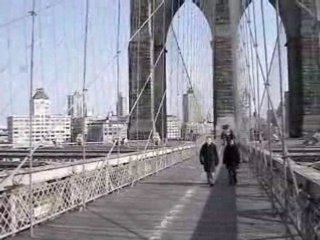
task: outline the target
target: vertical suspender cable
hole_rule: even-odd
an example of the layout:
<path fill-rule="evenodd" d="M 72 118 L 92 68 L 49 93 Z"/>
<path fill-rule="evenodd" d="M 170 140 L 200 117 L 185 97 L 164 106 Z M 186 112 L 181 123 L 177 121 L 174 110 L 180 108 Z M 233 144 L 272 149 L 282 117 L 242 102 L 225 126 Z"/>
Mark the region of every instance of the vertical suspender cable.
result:
<path fill-rule="evenodd" d="M 124 109 L 123 108 L 122 103 L 123 99 L 120 100 L 120 56 L 120 33 L 121 13 L 121 0 L 118 0 L 117 11 L 117 30 L 116 49 L 117 55 L 116 59 L 117 77 L 116 75 L 117 81 L 117 113 L 118 123 L 119 121 L 122 113 Z M 117 130 L 118 131 L 117 148 L 118 157 L 119 157 L 120 151 L 120 143 L 121 131 L 119 127 Z"/>
<path fill-rule="evenodd" d="M 136 58 L 137 64 L 137 69 L 136 84 L 137 82 L 136 89 L 136 94 L 135 99 L 139 99 L 138 98 L 140 91 L 140 77 L 141 71 L 140 64 L 140 60 L 139 55 L 140 57 L 141 39 L 141 31 L 139 31 L 138 34 L 138 39 L 137 54 Z M 137 29 L 140 29 L 141 27 L 141 0 L 138 0 L 138 14 Z M 136 126 L 139 126 L 139 123 L 140 107 L 138 103 L 136 106 L 136 113 L 134 117 L 136 122 Z M 135 137 L 136 139 L 140 139 L 139 136 L 138 128 L 136 127 Z M 137 144 L 137 149 L 135 150 L 139 151 L 139 147 Z"/>
<path fill-rule="evenodd" d="M 178 85 L 177 82 L 177 78 L 172 76 L 174 75 L 173 73 L 174 59 L 173 54 L 170 54 L 170 61 L 168 65 L 170 66 L 170 70 L 168 79 L 166 87 L 167 88 L 171 87 L 170 90 L 170 101 L 168 105 L 168 98 L 167 101 L 167 113 L 169 113 L 169 105 L 171 108 L 172 113 L 174 113 L 173 108 L 173 106 L 178 106 L 178 101 L 177 103 L 178 98 L 177 96 L 175 97 L 176 90 Z M 174 1 L 171 1 L 170 11 L 170 17 L 169 21 L 171 20 L 170 24 L 171 26 L 172 22 L 174 15 Z M 169 39 L 164 42 L 168 41 L 168 46 L 165 46 L 171 49 L 169 51 L 173 52 L 173 48 L 172 41 L 169 41 Z M 169 129 L 167 126 L 167 135 L 167 140 L 170 135 Z M 168 35 L 170 34 L 168 29 L 166 29 Z M 177 116 L 179 115 L 176 112 Z M 168 123 L 167 121 L 167 125 L 168 127 Z M 176 102 L 176 104 L 173 103 Z"/>
<path fill-rule="evenodd" d="M 257 45 L 256 39 L 252 37 L 250 37 L 251 48 L 252 52 L 251 60 L 252 64 L 252 70 L 253 84 L 253 88 L 254 100 L 255 110 L 252 116 L 250 116 L 250 118 L 251 120 L 253 116 L 254 118 L 254 122 L 250 123 L 253 125 L 251 126 L 254 131 L 250 134 L 254 133 L 257 127 L 257 115 L 259 104 L 259 100 L 257 95 L 257 91 L 258 83 L 257 84 L 258 78 L 257 80 L 258 76 L 256 74 L 257 69 L 257 65 L 255 61 L 253 52 L 255 49 Z M 250 35 L 252 32 L 251 28 L 252 26 L 252 21 L 253 23 L 253 27 L 255 28 L 256 25 L 255 20 L 255 11 L 253 2 L 251 5 L 251 9 L 250 8 L 249 10 L 249 14 L 250 12 L 250 10 L 252 11 L 252 15 L 250 14 L 251 17 L 250 28 Z M 253 139 L 255 139 L 255 137 L 253 134 Z M 253 30 L 255 30 L 256 33 L 256 29 Z"/>
<path fill-rule="evenodd" d="M 261 4 L 260 8 L 261 6 L 262 21 L 263 39 L 264 48 L 265 66 L 265 71 L 266 81 L 265 86 L 268 92 L 268 90 L 270 85 L 268 71 L 268 52 L 267 48 L 266 31 L 265 21 L 264 6 L 264 0 L 261 0 L 260 2 Z M 270 133 L 271 135 L 270 126 L 270 118 L 268 118 L 268 130 L 269 146 L 269 150 L 271 150 L 270 141 Z M 268 97 L 268 113 L 270 110 L 270 100 Z"/>
<path fill-rule="evenodd" d="M 120 51 L 120 30 L 121 12 L 121 0 L 118 0 L 117 11 L 117 32 L 116 46 L 117 58 L 116 56 L 117 68 L 117 77 L 116 75 L 117 83 L 117 98 L 118 105 L 119 105 L 120 95 L 120 61 L 119 57 Z M 119 117 L 120 111 L 120 106 L 119 106 L 118 107 L 118 111 L 117 113 Z"/>
<path fill-rule="evenodd" d="M 252 66 L 250 64 L 250 52 L 249 47 L 250 49 L 249 42 L 249 32 L 248 34 L 249 28 L 250 17 L 248 17 L 248 13 L 245 11 L 244 16 L 245 14 L 244 25 L 244 31 L 245 37 L 244 35 L 245 40 L 244 42 L 245 52 L 246 68 L 245 68 L 247 71 L 248 83 L 246 83 L 245 91 L 244 95 L 245 105 L 247 105 L 248 96 L 249 98 L 249 116 L 253 115 L 252 114 L 252 109 L 251 98 L 250 89 L 252 85 L 251 73 L 250 71 Z M 242 6 L 245 7 L 245 5 Z"/>
<path fill-rule="evenodd" d="M 250 37 L 249 36 L 250 42 L 250 46 L 251 64 L 251 71 L 252 81 L 252 85 L 251 87 L 253 96 L 254 112 L 257 112 L 256 92 L 255 79 L 254 62 L 254 57 L 253 50 L 254 46 L 253 39 Z M 248 32 L 251 32 L 251 28 L 252 18 L 250 8 L 248 7 L 249 22 L 249 26 L 248 26 L 250 31 Z M 250 115 L 250 120 L 252 116 L 253 115 Z"/>
<path fill-rule="evenodd" d="M 84 34 L 83 63 L 83 67 L 82 98 L 82 149 L 83 165 L 82 163 L 83 169 L 82 168 L 83 176 L 83 182 L 85 182 L 85 172 L 86 152 L 86 115 L 87 110 L 86 99 L 86 87 L 87 67 L 87 51 L 88 31 L 89 10 L 89 0 L 86 0 L 85 19 L 85 30 Z M 86 199 L 85 192 L 86 194 L 86 189 L 83 185 L 82 207 L 85 208 L 85 203 Z"/>
<path fill-rule="evenodd" d="M 270 82 L 268 71 L 269 70 L 268 59 L 268 55 L 266 39 L 266 32 L 265 17 L 263 0 L 261 0 L 261 8 L 263 31 L 264 48 L 265 60 L 265 72 L 266 80 L 265 85 L 266 93 L 269 94 Z M 268 135 L 268 145 L 269 157 L 271 173 L 271 179 L 272 185 L 271 183 L 271 188 L 273 187 L 273 163 L 272 158 L 271 139 L 271 120 L 269 115 L 272 108 L 271 105 L 271 100 L 269 96 L 267 99 L 268 103 L 267 111 L 267 115 Z M 272 196 L 272 205 L 274 208 L 274 200 Z M 271 189 L 271 194 L 272 192 L 273 194 L 273 189 Z M 274 111 L 272 111 L 272 116 L 274 113 Z"/>
<path fill-rule="evenodd" d="M 298 187 L 297 180 L 291 166 L 290 162 L 288 158 L 288 151 L 287 146 L 285 142 L 285 131 L 286 127 L 285 118 L 285 114 L 284 93 L 284 89 L 283 85 L 284 85 L 283 81 L 282 63 L 280 35 L 280 20 L 281 22 L 280 13 L 279 0 L 277 0 L 276 3 L 277 24 L 278 40 L 277 38 L 278 55 L 279 67 L 280 87 L 280 97 L 282 113 L 281 116 L 281 129 L 282 151 L 284 163 L 285 167 L 288 167 L 292 176 L 292 177 L 295 193 L 296 195 L 298 192 Z M 286 191 L 288 187 L 288 183 L 286 178 L 285 180 L 285 184 Z M 286 199 L 288 205 L 288 199 Z"/>
<path fill-rule="evenodd" d="M 167 7 L 166 2 L 165 0 L 163 7 L 163 27 L 162 31 L 163 37 L 162 42 L 164 50 L 165 50 L 163 54 L 164 54 L 163 59 L 163 66 L 162 73 L 163 71 L 162 87 L 162 91 L 164 88 L 166 92 L 166 33 L 166 26 L 167 22 L 166 15 L 166 9 Z M 167 142 L 167 135 L 164 133 L 168 130 L 164 128 L 168 125 L 164 123 L 167 122 L 167 116 L 166 111 L 167 113 L 166 105 L 166 101 L 165 101 L 163 106 L 162 107 L 162 117 L 161 124 L 162 122 L 161 131 L 161 135 L 164 143 L 166 144 Z M 165 99 L 167 99 L 167 95 L 166 94 Z"/>
<path fill-rule="evenodd" d="M 284 118 L 283 116 L 284 112 L 283 91 L 283 83 L 282 70 L 281 49 L 280 42 L 280 38 L 279 9 L 279 2 L 280 1 L 276 0 L 276 18 L 277 36 L 278 36 L 276 44 L 277 44 L 278 52 L 279 69 L 280 85 L 280 102 L 282 111 L 281 118 L 281 125 L 280 127 L 282 131 L 281 137 L 282 145 L 282 150 L 284 170 L 284 176 L 285 196 L 285 216 L 286 216 L 288 209 L 288 201 L 287 190 L 288 186 L 287 179 L 287 173 L 288 161 L 287 154 L 286 154 L 284 130 L 285 130 L 284 125 Z"/>
<path fill-rule="evenodd" d="M 254 126 L 252 126 L 252 120 L 251 122 L 252 117 L 257 110 L 256 111 L 257 106 L 256 103 L 255 84 L 255 77 L 254 66 L 253 47 L 253 40 L 250 36 L 249 38 L 248 42 L 249 40 L 250 57 L 250 68 L 251 72 L 250 73 L 251 77 L 250 88 L 250 102 L 249 102 L 251 109 L 252 110 L 252 106 L 253 104 L 253 111 L 252 111 L 251 112 L 249 118 L 250 119 L 249 126 L 251 130 L 252 128 L 253 130 Z M 249 31 L 248 29 L 249 35 L 250 35 L 251 31 L 251 25 L 252 21 L 251 10 L 249 6 L 248 7 L 248 24 L 247 22 L 248 27 Z"/>
<path fill-rule="evenodd" d="M 182 95 L 180 93 L 181 89 L 183 89 L 183 87 L 179 88 L 180 84 L 180 63 L 179 52 L 179 48 L 175 43 L 175 45 L 177 49 L 176 53 L 176 70 L 175 68 L 176 74 L 176 92 L 177 110 L 177 115 L 182 118 L 180 119 L 183 123 L 184 118 L 181 108 L 183 106 L 179 105 L 182 103 L 181 99 Z M 178 35 L 179 37 L 181 32 L 180 29 L 180 13 L 178 10 L 177 17 L 178 21 L 177 28 Z M 181 2 L 181 0 L 178 0 L 178 5 L 180 8 Z M 173 26 L 171 27 L 172 35 L 174 30 Z M 173 14 L 174 16 L 174 11 Z M 174 2 L 173 0 L 172 2 Z"/>
<path fill-rule="evenodd" d="M 30 153 L 29 160 L 29 189 L 30 213 L 29 211 L 30 217 L 30 236 L 32 237 L 34 236 L 33 225 L 34 208 L 33 207 L 33 185 L 32 180 L 33 158 L 33 150 L 32 152 L 33 144 L 33 89 L 34 61 L 34 49 L 35 27 L 35 18 L 36 14 L 35 10 L 36 0 L 33 0 L 32 5 L 32 11 L 30 11 L 31 19 L 32 17 L 31 36 L 31 43 L 30 64 L 30 76 L 29 103 L 29 149 Z"/>
<path fill-rule="evenodd" d="M 151 17 L 153 10 L 154 6 L 153 5 L 152 0 L 148 0 L 148 14 L 149 18 L 150 18 L 148 22 L 149 42 L 150 46 L 149 50 L 150 58 L 150 69 L 151 73 L 150 86 L 151 106 L 151 110 L 152 128 L 153 136 L 155 136 L 156 132 L 155 126 L 155 122 L 154 118 L 155 118 L 154 108 L 155 104 L 154 93 L 154 83 L 155 79 L 154 68 L 154 40 L 153 27 L 154 17 Z"/>
<path fill-rule="evenodd" d="M 257 53 L 256 55 L 255 63 L 256 73 L 256 78 L 257 104 L 256 121 L 256 129 L 254 130 L 258 131 L 259 141 L 260 139 L 260 106 L 259 108 L 260 102 L 260 85 L 259 66 L 259 61 Z M 256 53 L 258 50 L 258 44 L 257 29 L 256 16 L 256 12 L 255 1 L 252 1 L 253 13 L 254 32 L 254 46 Z"/>
<path fill-rule="evenodd" d="M 279 0 L 276 0 L 276 18 L 277 34 L 278 38 L 277 38 L 278 58 L 279 68 L 280 88 L 280 101 L 282 113 L 281 116 L 281 126 L 280 126 L 282 130 L 281 138 L 282 142 L 282 148 L 283 158 L 286 163 L 284 164 L 287 165 L 287 157 L 285 141 L 285 122 L 284 115 L 285 111 L 284 104 L 283 92 L 284 94 L 283 87 L 283 82 L 282 63 L 281 52 L 280 33 L 280 23 L 279 4 Z"/>
<path fill-rule="evenodd" d="M 263 41 L 264 47 L 265 67 L 265 72 L 266 80 L 265 87 L 268 94 L 269 92 L 270 84 L 268 70 L 269 69 L 268 65 L 268 52 L 267 48 L 266 31 L 265 19 L 264 6 L 264 0 L 261 0 L 261 9 L 262 19 Z M 270 100 L 271 101 L 270 97 L 268 97 L 267 117 L 268 133 L 268 146 L 269 156 L 271 171 L 273 170 L 272 158 L 271 139 L 271 120 L 268 114 L 270 114 L 271 106 Z M 272 113 L 273 115 L 273 110 Z"/>
<path fill-rule="evenodd" d="M 42 31 L 42 27 L 41 14 L 39 14 L 38 19 L 38 40 L 40 56 L 39 55 L 40 61 L 40 68 L 41 66 L 40 75 L 41 79 L 40 80 L 41 85 L 44 86 L 44 81 L 45 77 L 44 66 L 43 59 L 44 61 L 43 50 L 43 46 Z M 40 0 L 40 4 L 39 8 L 41 8 L 41 2 Z M 59 101 L 59 97 L 57 100 Z M 43 120 L 42 118 L 41 120 Z"/>

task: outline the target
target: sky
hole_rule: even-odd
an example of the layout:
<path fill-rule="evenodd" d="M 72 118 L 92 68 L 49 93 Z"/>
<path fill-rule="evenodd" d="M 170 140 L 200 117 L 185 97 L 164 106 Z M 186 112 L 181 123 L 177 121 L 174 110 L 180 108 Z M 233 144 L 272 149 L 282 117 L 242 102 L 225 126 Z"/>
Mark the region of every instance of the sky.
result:
<path fill-rule="evenodd" d="M 278 35 L 277 24 L 277 18 L 275 10 L 267 1 L 263 1 L 257 0 L 252 4 L 250 4 L 240 22 L 238 30 L 240 36 L 239 44 L 240 42 L 239 53 L 239 66 L 242 70 L 238 71 L 239 79 L 245 79 L 248 81 L 240 81 L 238 85 L 239 87 L 238 91 L 240 92 L 249 86 L 248 82 L 250 78 L 252 82 L 257 81 L 255 86 L 259 85 L 259 90 L 261 110 L 262 116 L 266 117 L 266 112 L 268 108 L 268 99 L 266 93 L 264 99 L 263 96 L 266 89 L 265 88 L 264 81 L 268 81 L 270 85 L 269 94 L 274 109 L 277 109 L 280 103 L 280 73 L 281 71 L 283 82 L 283 89 L 282 94 L 288 90 L 287 50 L 285 46 L 286 42 L 286 36 L 284 27 L 281 21 L 279 23 L 279 36 L 280 50 L 276 41 Z M 245 27 L 250 27 L 254 37 L 254 16 L 253 12 L 254 8 L 256 13 L 257 49 L 251 48 L 252 52 L 248 50 L 244 44 L 248 43 L 250 47 L 254 45 L 247 39 L 250 39 L 250 31 Z M 265 21 L 266 42 L 264 43 L 262 8 L 264 9 Z M 262 70 L 258 67 L 258 76 L 257 78 L 256 57 L 256 50 L 260 59 Z M 250 68 L 246 67 L 248 57 Z M 258 98 L 258 90 L 256 90 L 256 98 Z M 269 77 L 266 79 L 267 73 L 269 70 Z M 251 63 L 251 53 L 253 56 L 253 60 Z M 267 67 L 266 64 L 265 58 L 267 58 Z M 273 58 L 272 56 L 274 51 L 275 53 Z"/>
<path fill-rule="evenodd" d="M 85 15 L 85 0 L 36 0 L 36 6 L 35 31 L 34 88 L 44 87 L 52 102 L 52 114 L 67 114 L 67 95 L 82 89 L 83 55 Z M 173 31 L 169 30 L 167 38 L 167 99 L 168 113 L 182 117 L 182 96 L 189 86 L 187 74 L 182 61 L 184 61 L 200 104 L 203 106 L 202 113 L 205 117 L 212 112 L 212 84 L 213 74 L 212 51 L 210 43 L 212 39 L 212 33 L 204 16 L 196 6 L 187 0 L 174 17 L 172 26 L 176 33 L 182 51 L 180 56 L 177 50 L 177 44 L 173 36 Z M 28 114 L 31 24 L 31 17 L 27 14 L 32 8 L 32 0 L 0 0 L 0 79 L 2 90 L 0 102 L 0 125 L 5 125 L 7 115 L 15 115 Z M 89 8 L 89 21 L 86 88 L 88 89 L 88 103 L 94 114 L 105 115 L 110 111 L 115 111 L 116 101 L 116 74 L 117 12 L 117 5 L 115 0 L 91 0 Z M 128 97 L 128 41 L 130 37 L 130 0 L 121 0 L 120 33 L 120 91 Z M 267 43 L 269 52 L 273 48 L 276 34 L 275 11 L 269 4 L 265 4 L 267 24 Z M 274 62 L 273 75 L 273 82 L 279 82 L 276 65 Z M 261 12 L 257 11 L 258 26 L 261 26 Z M 262 44 L 259 44 L 259 55 L 264 56 Z M 261 42 L 261 28 L 258 33 Z M 258 9 L 260 1 L 256 1 Z"/>

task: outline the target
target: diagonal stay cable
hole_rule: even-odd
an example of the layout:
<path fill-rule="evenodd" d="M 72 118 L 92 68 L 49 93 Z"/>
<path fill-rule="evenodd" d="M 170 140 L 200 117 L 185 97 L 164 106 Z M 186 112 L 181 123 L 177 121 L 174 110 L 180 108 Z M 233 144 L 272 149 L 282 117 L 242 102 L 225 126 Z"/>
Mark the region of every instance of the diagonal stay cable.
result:
<path fill-rule="evenodd" d="M 19 171 L 25 163 L 29 158 L 29 156 L 26 156 L 16 168 L 8 175 L 0 181 L 0 190 L 3 189 L 3 184 L 13 178 Z M 150 73 L 145 82 L 141 90 L 128 115 L 126 120 L 126 124 L 128 124 L 129 120 L 135 109 L 143 93 L 151 78 L 151 73 Z M 164 46 L 163 48 L 155 62 L 155 66 L 157 66 L 160 61 L 161 57 L 165 50 Z M 102 162 L 106 162 L 109 158 L 114 148 L 115 144 L 114 145 L 108 152 L 106 156 L 106 159 Z M 39 143 L 39 144 L 32 149 L 32 153 L 33 153 L 40 147 L 42 142 Z M 97 169 L 99 167 L 100 169 L 99 165 L 97 165 Z"/>
<path fill-rule="evenodd" d="M 26 14 L 26 15 L 15 18 L 7 22 L 3 23 L 0 24 L 0 28 L 8 27 L 9 26 L 13 24 L 23 20 L 29 17 L 30 17 L 30 13 Z M 59 1 L 58 1 L 54 3 L 48 5 L 35 11 L 38 14 L 45 11 L 46 10 L 50 9 L 59 5 L 63 3 L 65 1 L 61 0 Z"/>
<path fill-rule="evenodd" d="M 191 89 L 193 89 L 193 87 L 190 75 L 187 67 L 186 64 L 185 60 L 182 54 L 181 48 L 176 34 L 174 29 L 172 25 L 170 26 L 171 28 L 173 33 L 174 39 L 177 45 L 179 55 L 182 61 L 183 67 L 187 75 L 188 84 L 190 85 Z M 199 103 L 199 101 L 197 97 L 194 92 L 193 90 L 194 99 L 195 97 L 196 103 L 198 108 L 201 109 L 201 107 Z"/>
<path fill-rule="evenodd" d="M 150 15 L 135 32 L 130 38 L 129 41 L 133 40 L 140 32 L 152 18 L 159 10 L 164 4 L 165 0 L 163 0 L 155 9 Z M 140 99 L 147 85 L 151 78 L 151 76 L 154 70 L 152 70 L 152 71 L 147 78 L 135 102 L 134 103 L 126 121 L 126 125 L 128 123 L 130 118 Z M 29 158 L 29 156 L 28 156 L 23 159 L 23 160 L 9 175 L 0 181 L 0 189 L 4 182 L 5 182 L 9 179 L 13 178 L 16 174 L 22 167 Z M 158 64 L 165 49 L 164 50 L 164 46 L 158 57 L 155 63 L 155 67 Z M 34 147 L 31 151 L 33 153 L 40 147 L 41 143 L 38 144 L 38 145 Z M 121 53 L 117 52 L 117 56 L 113 57 L 112 60 L 114 60 Z M 51 7 L 52 6 L 47 6 L 43 9 L 47 9 Z M 109 154 L 108 152 L 107 157 Z"/>

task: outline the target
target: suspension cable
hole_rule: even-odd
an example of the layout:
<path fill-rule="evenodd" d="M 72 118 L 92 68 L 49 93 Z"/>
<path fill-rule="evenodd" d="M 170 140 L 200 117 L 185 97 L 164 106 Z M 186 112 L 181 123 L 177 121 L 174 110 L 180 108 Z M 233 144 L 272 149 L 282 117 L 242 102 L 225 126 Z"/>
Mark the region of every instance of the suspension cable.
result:
<path fill-rule="evenodd" d="M 255 63 L 256 71 L 256 78 L 257 96 L 257 104 L 256 123 L 259 136 L 259 140 L 260 138 L 260 130 L 261 132 L 260 126 L 261 128 L 260 119 L 260 109 L 259 105 L 260 99 L 260 78 L 258 64 L 258 56 L 256 53 L 256 65 Z M 256 12 L 255 1 L 252 1 L 253 16 L 254 32 L 254 36 L 252 40 L 254 44 L 254 49 L 257 54 L 258 50 L 258 46 L 257 33 Z M 251 34 L 251 27 L 250 29 L 250 36 Z"/>
<path fill-rule="evenodd" d="M 283 84 L 284 86 L 282 67 L 281 45 L 280 40 L 280 21 L 281 21 L 280 17 L 279 0 L 276 0 L 276 5 L 277 27 L 278 41 L 277 39 L 278 55 L 279 68 L 280 86 L 280 93 L 281 113 L 281 126 L 282 132 L 281 136 L 282 144 L 282 151 L 284 163 L 285 168 L 287 165 L 289 169 L 294 183 L 295 193 L 296 195 L 299 191 L 297 181 L 294 173 L 293 172 L 290 162 L 288 158 L 288 151 L 287 146 L 285 142 L 285 112 L 284 97 L 283 95 L 284 91 Z M 285 179 L 286 181 L 286 189 L 288 186 L 287 179 Z"/>
<path fill-rule="evenodd" d="M 155 105 L 154 92 L 155 73 L 154 64 L 154 50 L 155 52 L 154 45 L 154 21 L 153 16 L 151 17 L 152 12 L 154 7 L 154 2 L 152 3 L 151 1 L 153 0 L 148 0 L 148 14 L 150 21 L 148 21 L 148 25 L 149 41 L 150 46 L 149 50 L 150 58 L 149 56 L 151 71 L 150 86 L 151 106 L 151 116 L 152 126 L 152 130 L 154 134 L 156 133 L 155 120 L 155 114 L 154 109 Z"/>
<path fill-rule="evenodd" d="M 118 0 L 117 9 L 117 25 L 116 36 L 117 34 L 116 43 L 116 49 L 117 53 L 116 62 L 116 69 L 117 89 L 117 94 L 116 109 L 118 120 L 119 122 L 121 115 L 122 115 L 124 110 L 123 107 L 123 100 L 121 95 L 120 97 L 120 61 L 119 57 L 120 51 L 120 35 L 121 15 L 121 0 Z M 120 145 L 121 131 L 118 131 L 118 143 L 117 152 L 119 158 L 120 152 Z"/>
<path fill-rule="evenodd" d="M 183 68 L 187 76 L 187 80 L 190 88 L 193 89 L 193 86 L 190 74 L 187 67 L 184 57 L 182 54 L 180 44 L 179 44 L 177 36 L 174 29 L 172 25 L 170 26 L 171 28 L 173 33 L 174 39 L 177 45 L 178 51 L 180 57 L 182 62 Z M 195 99 L 197 101 L 195 101 L 197 105 L 198 108 L 201 109 L 201 104 L 200 106 L 199 101 L 197 97 L 194 92 L 195 91 L 192 91 Z"/>
<path fill-rule="evenodd" d="M 86 0 L 85 21 L 84 37 L 83 56 L 83 67 L 82 98 L 82 146 L 83 162 L 82 167 L 83 177 L 85 177 L 85 173 L 86 153 L 86 124 L 87 110 L 86 97 L 86 93 L 87 89 L 86 88 L 87 68 L 87 59 L 88 39 L 88 35 L 89 15 L 89 0 Z M 82 196 L 82 207 L 85 208 L 85 194 L 86 192 L 84 188 Z"/>
<path fill-rule="evenodd" d="M 0 24 L 0 28 L 8 27 L 9 26 L 23 20 L 27 19 L 30 15 L 31 14 L 26 14 L 26 15 L 18 17 L 7 22 Z M 60 0 L 45 6 L 45 7 L 33 10 L 38 14 L 36 15 L 38 15 L 43 12 L 47 10 L 55 7 L 63 3 L 64 1 L 65 0 Z"/>
<path fill-rule="evenodd" d="M 30 60 L 30 79 L 29 100 L 29 199 L 30 203 L 29 207 L 30 207 L 29 211 L 30 223 L 30 236 L 32 237 L 34 236 L 33 227 L 34 218 L 33 197 L 33 182 L 32 178 L 33 162 L 33 150 L 32 152 L 33 144 L 33 96 L 34 74 L 34 54 L 35 26 L 35 21 L 36 11 L 35 13 L 36 0 L 33 0 L 32 5 L 32 9 L 30 12 L 32 22 L 31 31 L 31 39 Z"/>

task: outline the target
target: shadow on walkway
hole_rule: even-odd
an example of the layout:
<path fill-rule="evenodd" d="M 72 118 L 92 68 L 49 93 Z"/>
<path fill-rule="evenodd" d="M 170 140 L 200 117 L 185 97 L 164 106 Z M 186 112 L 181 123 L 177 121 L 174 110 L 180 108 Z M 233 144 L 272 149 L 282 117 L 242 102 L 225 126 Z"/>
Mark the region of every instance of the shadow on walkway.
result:
<path fill-rule="evenodd" d="M 223 168 L 218 180 L 215 186 L 211 190 L 209 197 L 208 197 L 202 213 L 201 217 L 193 234 L 191 238 L 193 240 L 237 240 L 237 217 L 236 200 L 236 196 L 235 187 L 228 185 L 227 173 Z"/>

